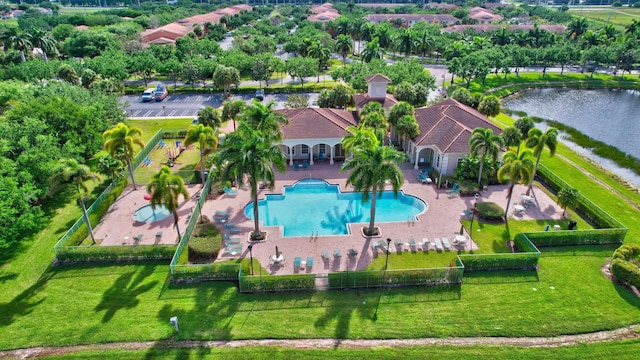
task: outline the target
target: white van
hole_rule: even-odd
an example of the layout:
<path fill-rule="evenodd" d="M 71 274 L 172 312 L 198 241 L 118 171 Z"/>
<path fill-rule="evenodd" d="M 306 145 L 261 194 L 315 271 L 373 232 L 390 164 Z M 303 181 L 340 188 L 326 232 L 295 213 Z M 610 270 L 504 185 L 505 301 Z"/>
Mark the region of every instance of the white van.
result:
<path fill-rule="evenodd" d="M 144 91 L 142 95 L 142 101 L 145 102 L 151 101 L 155 99 L 156 88 L 149 88 Z"/>

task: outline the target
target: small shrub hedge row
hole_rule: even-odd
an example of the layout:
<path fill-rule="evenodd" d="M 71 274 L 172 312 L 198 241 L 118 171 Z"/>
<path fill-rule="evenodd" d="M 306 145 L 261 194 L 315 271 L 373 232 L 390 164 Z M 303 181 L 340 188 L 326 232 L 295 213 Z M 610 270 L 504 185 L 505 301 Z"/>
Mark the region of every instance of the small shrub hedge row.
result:
<path fill-rule="evenodd" d="M 521 233 L 516 235 L 514 239 L 514 243 L 516 248 L 518 252 L 531 253 L 539 253 L 539 251 L 533 243 L 529 237 L 537 233 L 529 233 L 525 234 Z"/>
<path fill-rule="evenodd" d="M 491 202 L 480 202 L 476 204 L 476 210 L 478 217 L 482 219 L 494 221 L 499 220 L 503 220 L 505 215 L 504 209 L 499 205 L 495 203 Z"/>
<path fill-rule="evenodd" d="M 478 255 L 471 254 L 458 256 L 461 261 L 464 265 L 464 272 L 483 271 L 519 270 L 537 270 L 537 268 L 539 257 L 539 253 L 517 253 L 513 254 Z"/>
<path fill-rule="evenodd" d="M 624 226 L 611 216 L 583 196 L 581 194 L 578 198 L 578 206 L 576 210 L 583 218 L 591 222 L 595 227 L 600 229 L 613 228 L 623 228 Z M 542 165 L 540 165 L 537 172 L 537 176 L 556 193 L 562 189 L 568 186 L 565 182 L 554 174 L 548 169 Z"/>
<path fill-rule="evenodd" d="M 196 224 L 188 244 L 188 261 L 191 263 L 209 263 L 214 261 L 217 257 L 221 247 L 221 236 L 219 231 L 206 217 L 202 217 L 203 222 L 199 224 Z"/>
<path fill-rule="evenodd" d="M 100 261 L 148 260 L 171 259 L 176 251 L 176 245 L 150 245 L 132 246 L 68 246 L 62 247 L 57 251 L 56 256 L 57 261 L 61 263 L 68 262 L 80 262 L 89 261 L 93 262 Z"/>
<path fill-rule="evenodd" d="M 263 274 L 262 276 L 257 275 L 251 276 L 241 276 L 239 280 L 239 289 L 241 293 L 252 292 L 275 292 L 298 291 L 307 291 L 315 289 L 315 274 L 305 274 L 283 275 L 276 276 Z"/>
<path fill-rule="evenodd" d="M 213 263 L 211 264 L 183 265 L 177 265 L 172 268 L 172 282 L 192 282 L 208 280 L 237 280 L 240 267 L 240 264 L 229 264 Z"/>
<path fill-rule="evenodd" d="M 185 130 L 183 131 L 163 131 L 163 139 L 184 139 L 186 136 L 187 131 Z"/>
<path fill-rule="evenodd" d="M 526 235 L 532 243 L 539 247 L 562 246 L 589 245 L 621 244 L 627 230 L 625 229 L 599 229 L 594 230 L 564 231 L 557 232 L 550 232 L 552 231 L 543 232 L 527 233 Z"/>
<path fill-rule="evenodd" d="M 368 271 L 348 272 L 330 273 L 328 277 L 329 283 L 329 287 L 335 289 L 358 288 L 392 287 L 415 286 L 432 286 L 461 284 L 463 276 L 463 269 L 458 267 L 452 267 L 448 268 L 422 269 L 383 271 Z"/>
<path fill-rule="evenodd" d="M 614 252 L 611 264 L 611 271 L 612 273 L 620 283 L 633 286 L 640 286 L 640 245 L 634 244 L 625 244 L 620 247 Z"/>

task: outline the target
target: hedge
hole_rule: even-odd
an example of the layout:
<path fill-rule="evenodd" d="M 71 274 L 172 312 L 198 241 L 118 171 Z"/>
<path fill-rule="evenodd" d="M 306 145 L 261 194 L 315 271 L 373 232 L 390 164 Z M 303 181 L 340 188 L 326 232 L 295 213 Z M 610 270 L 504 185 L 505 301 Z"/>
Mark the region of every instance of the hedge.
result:
<path fill-rule="evenodd" d="M 172 282 L 193 282 L 205 280 L 237 280 L 241 264 L 215 263 L 210 264 L 188 265 L 176 265 L 173 267 L 172 278 Z"/>
<path fill-rule="evenodd" d="M 611 264 L 611 271 L 612 273 L 620 283 L 627 285 L 640 286 L 640 267 L 638 264 L 638 257 L 640 254 L 640 245 L 634 244 L 625 244 L 620 247 L 614 252 Z"/>
<path fill-rule="evenodd" d="M 589 230 L 559 231 L 551 231 L 530 233 L 526 233 L 526 235 L 532 243 L 539 247 L 562 246 L 589 245 L 621 244 L 627 230 L 625 229 L 591 229 Z"/>
<path fill-rule="evenodd" d="M 315 289 L 315 274 L 305 274 L 283 275 L 276 276 L 274 275 L 250 275 L 246 276 L 241 274 L 239 277 L 239 292 L 274 292 L 297 291 L 307 291 Z"/>
<path fill-rule="evenodd" d="M 171 259 L 176 250 L 176 245 L 144 245 L 142 246 L 65 246 L 59 249 L 56 255 L 57 262 L 110 261 L 135 260 L 148 260 Z"/>
<path fill-rule="evenodd" d="M 357 288 L 389 287 L 420 286 L 456 285 L 462 283 L 463 271 L 463 267 L 450 267 L 448 268 L 418 269 L 383 271 L 367 271 L 331 273 L 328 275 L 329 287 L 334 289 Z"/>
<path fill-rule="evenodd" d="M 540 256 L 539 253 L 515 253 L 513 254 L 477 255 L 479 254 L 458 255 L 458 257 L 463 264 L 465 272 L 482 271 L 520 270 L 537 270 L 538 261 Z"/>

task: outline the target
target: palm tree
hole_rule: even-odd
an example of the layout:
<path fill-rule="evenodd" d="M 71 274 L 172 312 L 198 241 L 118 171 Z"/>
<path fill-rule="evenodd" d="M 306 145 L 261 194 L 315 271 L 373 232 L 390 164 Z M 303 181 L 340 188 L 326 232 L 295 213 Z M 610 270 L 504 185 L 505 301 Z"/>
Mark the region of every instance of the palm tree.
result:
<path fill-rule="evenodd" d="M 548 128 L 544 133 L 539 129 L 533 128 L 528 131 L 528 137 L 526 140 L 526 147 L 533 149 L 533 154 L 536 158 L 536 160 L 533 175 L 535 175 L 537 171 L 541 155 L 545 147 L 549 149 L 550 157 L 554 156 L 556 151 L 558 130 L 554 128 Z M 532 188 L 532 183 L 531 183 L 527 192 L 528 195 Z"/>
<path fill-rule="evenodd" d="M 281 173 L 286 170 L 286 159 L 280 147 L 274 141 L 273 135 L 254 129 L 247 121 L 241 121 L 237 130 L 226 137 L 219 150 L 219 166 L 222 170 L 221 179 L 233 179 L 240 184 L 245 183 L 245 177 L 249 185 L 253 204 L 254 230 L 251 235 L 251 240 L 260 240 L 265 238 L 259 227 L 258 180 L 264 180 L 269 188 L 273 189 L 275 184 L 274 167 Z"/>
<path fill-rule="evenodd" d="M 207 106 L 202 109 L 198 111 L 197 115 L 198 123 L 208 127 L 217 128 L 221 125 L 222 121 L 221 115 L 219 110 L 211 106 Z"/>
<path fill-rule="evenodd" d="M 246 122 L 254 129 L 261 132 L 266 135 L 270 136 L 272 141 L 282 141 L 282 136 L 280 126 L 288 123 L 288 119 L 285 116 L 278 112 L 274 112 L 272 108 L 275 103 L 271 101 L 265 105 L 259 102 L 254 100 L 252 104 L 245 107 L 245 109 L 238 116 L 240 120 Z"/>
<path fill-rule="evenodd" d="M 518 153 L 522 139 L 521 133 L 519 129 L 515 127 L 508 127 L 503 130 L 501 135 L 507 148 L 514 146 L 518 147 L 517 153 Z"/>
<path fill-rule="evenodd" d="M 318 60 L 318 84 L 319 80 L 320 74 L 326 65 L 328 60 L 331 58 L 331 53 L 330 49 L 318 41 L 314 41 L 308 49 L 308 57 L 314 58 Z"/>
<path fill-rule="evenodd" d="M 141 128 L 135 126 L 129 127 L 123 123 L 119 123 L 113 128 L 106 131 L 102 134 L 104 141 L 103 149 L 109 153 L 113 157 L 126 161 L 134 190 L 138 190 L 133 173 L 132 160 L 135 156 L 134 144 L 140 146 L 140 148 L 144 148 L 145 144 L 140 138 L 142 134 Z"/>
<path fill-rule="evenodd" d="M 79 163 L 74 159 L 63 158 L 59 160 L 58 164 L 53 170 L 49 182 L 51 186 L 50 194 L 58 190 L 59 186 L 63 184 L 74 184 L 78 194 L 78 201 L 81 206 L 84 219 L 87 225 L 90 236 L 93 244 L 95 244 L 95 238 L 89 217 L 86 210 L 83 198 L 83 192 L 86 193 L 90 190 L 86 183 L 89 180 L 100 180 L 100 176 L 92 172 L 88 166 Z"/>
<path fill-rule="evenodd" d="M 196 142 L 199 144 L 201 175 L 202 185 L 204 188 L 205 178 L 204 174 L 205 170 L 205 164 L 204 160 L 205 156 L 216 149 L 218 145 L 218 129 L 214 129 L 209 126 L 204 126 L 203 124 L 193 125 L 188 129 L 184 142 L 186 147 Z"/>
<path fill-rule="evenodd" d="M 420 53 L 423 61 L 424 61 L 425 56 L 433 50 L 434 44 L 433 40 L 430 34 L 425 30 L 417 32 L 414 39 L 415 43 L 415 47 L 416 51 Z"/>
<path fill-rule="evenodd" d="M 567 30 L 566 32 L 567 38 L 573 38 L 574 44 L 579 37 L 587 31 L 588 27 L 588 23 L 586 18 L 580 17 L 575 17 L 567 26 Z"/>
<path fill-rule="evenodd" d="M 395 129 L 397 133 L 402 139 L 402 148 L 406 149 L 405 144 L 407 139 L 413 138 L 420 134 L 419 127 L 413 115 L 404 115 L 399 119 Z"/>
<path fill-rule="evenodd" d="M 150 204 L 154 210 L 157 206 L 163 206 L 174 215 L 174 223 L 179 239 L 181 236 L 179 229 L 177 209 L 179 206 L 179 196 L 182 195 L 186 201 L 190 196 L 183 180 L 180 176 L 173 174 L 168 166 L 165 165 L 161 167 L 158 173 L 154 174 L 147 186 L 147 192 L 151 195 Z"/>
<path fill-rule="evenodd" d="M 349 20 L 349 31 L 354 42 L 357 46 L 356 54 L 357 53 L 359 53 L 359 43 L 356 42 L 360 39 L 364 22 L 363 18 L 359 17 L 356 17 Z"/>
<path fill-rule="evenodd" d="M 350 171 L 346 184 L 352 184 L 355 191 L 362 192 L 362 201 L 367 202 L 371 196 L 370 220 L 368 229 L 364 232 L 368 236 L 376 235 L 375 225 L 376 202 L 377 194 L 383 191 L 387 180 L 390 181 L 393 191 L 396 196 L 403 182 L 403 174 L 397 163 L 404 160 L 404 154 L 391 147 L 381 145 L 378 140 L 372 146 L 357 146 L 354 150 L 354 156 L 346 161 L 341 168 L 341 171 Z"/>
<path fill-rule="evenodd" d="M 22 62 L 26 62 L 25 51 L 29 51 L 33 46 L 29 39 L 28 34 L 21 30 L 17 27 L 7 27 L 0 29 L 0 41 L 3 45 L 5 50 L 13 48 L 19 52 L 21 57 Z"/>
<path fill-rule="evenodd" d="M 373 128 L 368 127 L 361 123 L 359 126 L 349 126 L 345 129 L 349 134 L 344 137 L 341 142 L 343 149 L 347 152 L 351 153 L 356 149 L 362 147 L 368 148 L 373 146 L 379 142 L 378 138 Z"/>
<path fill-rule="evenodd" d="M 414 107 L 410 104 L 406 102 L 402 101 L 390 107 L 388 118 L 389 123 L 392 127 L 394 132 L 400 118 L 406 115 L 414 116 Z"/>
<path fill-rule="evenodd" d="M 504 140 L 498 135 L 494 135 L 492 129 L 488 128 L 475 128 L 472 132 L 469 143 L 472 156 L 477 157 L 479 152 L 481 152 L 480 163 L 480 168 L 478 178 L 478 188 L 481 188 L 481 181 L 483 173 L 483 169 L 486 158 L 488 156 L 495 162 L 500 151 L 500 148 L 504 146 Z"/>
<path fill-rule="evenodd" d="M 563 209 L 563 217 L 565 216 L 567 208 L 575 208 L 578 203 L 579 194 L 579 190 L 574 188 L 566 187 L 558 191 L 557 198 L 557 202 Z"/>
<path fill-rule="evenodd" d="M 530 149 L 527 149 L 518 154 L 512 151 L 506 152 L 503 156 L 503 161 L 504 165 L 498 170 L 497 175 L 499 181 L 502 182 L 505 178 L 509 178 L 510 185 L 507 193 L 508 201 L 505 211 L 507 219 L 508 217 L 508 211 L 512 197 L 513 189 L 515 185 L 519 183 L 526 184 L 530 183 L 533 179 L 534 167 L 533 156 Z"/>
<path fill-rule="evenodd" d="M 236 128 L 236 116 L 241 113 L 244 108 L 247 104 L 242 100 L 234 100 L 236 101 L 225 102 L 223 106 L 221 117 L 223 122 L 230 121 L 228 120 L 233 120 L 234 130 L 235 132 Z"/>
<path fill-rule="evenodd" d="M 405 57 L 407 58 L 411 55 L 415 48 L 415 43 L 413 33 L 410 29 L 402 29 L 396 40 L 397 49 L 401 52 L 405 52 Z"/>
<path fill-rule="evenodd" d="M 392 46 L 393 39 L 391 33 L 391 27 L 390 23 L 386 22 L 378 26 L 374 36 L 378 38 L 379 44 L 383 49 L 387 49 Z"/>
<path fill-rule="evenodd" d="M 56 40 L 48 36 L 48 34 L 43 30 L 38 28 L 34 28 L 27 33 L 27 35 L 29 40 L 33 46 L 41 49 L 42 51 L 45 62 L 48 62 L 47 52 L 57 52 L 57 44 Z"/>
<path fill-rule="evenodd" d="M 352 39 L 348 36 L 343 34 L 339 34 L 337 38 L 335 44 L 335 51 L 341 54 L 343 58 L 343 65 L 347 64 L 346 63 L 346 58 L 347 54 L 351 53 L 351 52 L 353 48 L 353 43 Z"/>
<path fill-rule="evenodd" d="M 361 54 L 361 57 L 363 61 L 368 63 L 375 59 L 380 59 L 384 56 L 385 52 L 384 48 L 379 44 L 379 38 L 375 37 L 373 40 L 367 43 Z"/>

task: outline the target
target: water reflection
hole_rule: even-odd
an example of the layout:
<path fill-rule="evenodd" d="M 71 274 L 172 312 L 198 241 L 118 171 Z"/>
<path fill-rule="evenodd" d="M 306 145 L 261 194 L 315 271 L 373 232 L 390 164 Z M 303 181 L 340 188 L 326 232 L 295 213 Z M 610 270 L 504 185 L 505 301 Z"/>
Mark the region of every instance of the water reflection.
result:
<path fill-rule="evenodd" d="M 504 101 L 504 107 L 514 110 L 524 111 L 530 116 L 536 116 L 557 121 L 575 128 L 581 132 L 595 139 L 614 146 L 623 151 L 635 157 L 640 159 L 640 92 L 629 90 L 612 90 L 604 89 L 586 90 L 564 89 L 535 89 L 522 92 L 519 96 Z"/>

